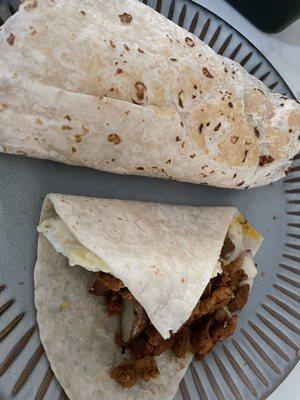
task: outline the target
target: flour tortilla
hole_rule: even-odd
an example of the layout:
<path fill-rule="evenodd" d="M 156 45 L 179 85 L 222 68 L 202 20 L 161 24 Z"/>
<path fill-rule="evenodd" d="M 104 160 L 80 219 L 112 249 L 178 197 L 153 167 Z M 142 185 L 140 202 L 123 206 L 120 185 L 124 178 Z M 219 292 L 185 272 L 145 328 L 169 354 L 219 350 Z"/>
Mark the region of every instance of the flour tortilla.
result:
<path fill-rule="evenodd" d="M 120 349 L 115 343 L 114 337 L 119 331 L 117 318 L 109 316 L 102 298 L 90 295 L 88 291 L 93 278 L 93 274 L 79 267 L 70 268 L 62 255 L 58 254 L 45 238 L 39 237 L 38 260 L 35 270 L 35 301 L 41 340 L 54 373 L 70 400 L 155 400 L 172 400 L 178 389 L 179 384 L 193 356 L 189 353 L 181 360 L 175 358 L 171 352 L 167 352 L 156 358 L 160 373 L 160 377 L 149 382 L 139 381 L 132 389 L 124 389 L 115 381 L 109 377 L 109 372 L 127 357 L 120 354 Z"/>
<path fill-rule="evenodd" d="M 134 296 L 144 307 L 152 323 L 165 338 L 170 336 L 170 330 L 176 331 L 187 320 L 211 277 L 220 253 L 228 227 L 238 210 L 231 207 L 196 207 L 167 205 L 129 201 L 99 199 L 56 194 L 46 196 L 41 215 L 40 225 L 50 218 L 59 216 L 82 245 L 92 251 L 110 267 L 113 275 L 122 280 Z M 108 315 L 103 299 L 88 293 L 93 277 L 92 273 L 80 267 L 70 267 L 67 259 L 57 252 L 44 236 L 40 234 L 38 244 L 38 257 L 35 269 L 35 301 L 41 339 L 54 373 L 71 400 L 94 399 L 148 400 L 152 399 L 171 400 L 174 396 L 193 355 L 187 354 L 184 359 L 178 359 L 169 351 L 159 356 L 157 360 L 161 376 L 150 382 L 139 382 L 131 389 L 123 389 L 113 380 L 109 378 L 109 371 L 124 359 L 114 341 L 114 337 L 119 331 L 119 319 Z M 254 256 L 261 242 L 260 237 L 250 245 Z"/>
<path fill-rule="evenodd" d="M 239 189 L 263 185 L 277 180 L 283 176 L 300 147 L 300 105 L 268 90 L 265 86 L 236 63 L 218 55 L 200 40 L 136 0 L 32 0 L 24 2 L 19 11 L 5 23 L 0 32 L 0 151 L 41 158 L 118 173 L 144 175 Z"/>

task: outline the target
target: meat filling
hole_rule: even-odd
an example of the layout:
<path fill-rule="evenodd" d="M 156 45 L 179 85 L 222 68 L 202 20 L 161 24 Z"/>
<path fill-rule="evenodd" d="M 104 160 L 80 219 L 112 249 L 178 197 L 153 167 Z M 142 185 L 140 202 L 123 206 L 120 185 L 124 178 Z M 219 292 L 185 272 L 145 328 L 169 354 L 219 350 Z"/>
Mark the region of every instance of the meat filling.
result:
<path fill-rule="evenodd" d="M 249 284 L 244 284 L 248 277 L 243 269 L 243 252 L 233 261 L 226 263 L 226 259 L 231 252 L 235 250 L 235 246 L 227 236 L 221 254 L 222 273 L 211 279 L 187 322 L 175 333 L 171 335 L 170 339 L 165 340 L 151 323 L 145 311 L 120 280 L 107 273 L 97 272 L 89 293 L 99 296 L 105 296 L 108 313 L 112 315 L 120 315 L 122 322 L 122 338 L 118 337 L 116 343 L 129 350 L 133 362 L 120 365 L 112 370 L 110 376 L 122 386 L 128 388 L 133 387 L 139 378 L 148 381 L 159 376 L 159 371 L 154 357 L 158 356 L 169 349 L 178 357 L 184 357 L 188 351 L 193 352 L 198 359 L 202 359 L 210 352 L 217 342 L 225 340 L 235 331 L 237 323 L 237 315 L 232 313 L 241 309 L 246 304 L 250 289 Z"/>

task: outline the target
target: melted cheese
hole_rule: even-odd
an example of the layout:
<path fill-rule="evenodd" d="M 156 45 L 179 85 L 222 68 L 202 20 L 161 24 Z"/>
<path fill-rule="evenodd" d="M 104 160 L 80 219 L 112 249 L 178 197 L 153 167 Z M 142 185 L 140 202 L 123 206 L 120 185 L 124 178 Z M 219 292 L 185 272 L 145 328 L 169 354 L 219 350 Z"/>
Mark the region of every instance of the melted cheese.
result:
<path fill-rule="evenodd" d="M 261 236 L 260 235 L 248 222 L 243 216 L 239 214 L 239 215 L 236 216 L 235 219 L 242 227 L 243 232 L 246 237 L 246 235 L 257 241 L 261 240 Z"/>

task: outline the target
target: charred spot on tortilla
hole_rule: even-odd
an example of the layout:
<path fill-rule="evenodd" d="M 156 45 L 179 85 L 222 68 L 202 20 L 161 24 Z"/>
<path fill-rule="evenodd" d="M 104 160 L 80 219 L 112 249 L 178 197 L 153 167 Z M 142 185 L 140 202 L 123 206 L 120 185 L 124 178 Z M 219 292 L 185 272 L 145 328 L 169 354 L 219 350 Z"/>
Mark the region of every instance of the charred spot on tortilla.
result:
<path fill-rule="evenodd" d="M 194 47 L 195 46 L 195 42 L 190 37 L 186 37 L 185 40 L 186 44 L 190 47 Z"/>
<path fill-rule="evenodd" d="M 254 127 L 255 136 L 258 138 L 260 137 L 260 133 L 257 127 Z"/>
<path fill-rule="evenodd" d="M 215 132 L 218 131 L 221 126 L 221 125 L 220 121 L 215 127 L 214 130 Z"/>
<path fill-rule="evenodd" d="M 127 24 L 131 23 L 132 19 L 132 15 L 125 12 L 124 13 L 119 15 L 119 17 L 121 21 L 123 24 Z"/>
<path fill-rule="evenodd" d="M 68 125 L 63 125 L 62 128 L 62 130 L 69 131 L 67 130 L 72 130 L 73 129 L 72 126 Z"/>
<path fill-rule="evenodd" d="M 68 114 L 67 114 L 63 117 L 69 121 L 71 121 L 71 116 Z"/>
<path fill-rule="evenodd" d="M 115 144 L 116 145 L 120 144 L 121 143 L 121 139 L 120 135 L 119 135 L 115 133 L 114 134 L 110 134 L 107 136 L 107 140 L 110 142 Z"/>
<path fill-rule="evenodd" d="M 172 62 L 176 62 L 177 60 L 177 58 L 170 58 L 170 59 Z"/>
<path fill-rule="evenodd" d="M 143 50 L 140 48 L 138 48 L 138 52 L 142 53 L 143 54 L 144 54 L 144 50 Z"/>
<path fill-rule="evenodd" d="M 77 151 L 76 147 L 72 146 L 71 149 L 72 153 L 76 153 Z"/>
<path fill-rule="evenodd" d="M 228 102 L 228 106 L 231 108 L 233 108 L 233 103 L 232 102 Z"/>
<path fill-rule="evenodd" d="M 136 98 L 140 101 L 144 100 L 145 96 L 145 92 L 147 91 L 147 87 L 146 86 L 143 82 L 139 81 L 135 83 Z"/>
<path fill-rule="evenodd" d="M 182 95 L 184 91 L 182 90 L 181 90 L 178 95 L 178 105 L 182 108 L 184 108 L 183 103 L 181 96 Z"/>
<path fill-rule="evenodd" d="M 15 35 L 12 33 L 11 32 L 7 39 L 7 43 L 11 46 L 13 46 L 15 41 Z"/>
<path fill-rule="evenodd" d="M 244 155 L 242 162 L 243 164 L 245 162 L 249 151 L 247 150 L 245 150 Z"/>
<path fill-rule="evenodd" d="M 236 185 L 238 186 L 236 187 L 239 187 L 243 185 L 244 185 L 244 183 L 246 182 L 242 181 Z"/>
<path fill-rule="evenodd" d="M 123 69 L 119 68 L 116 70 L 116 75 L 122 74 L 123 73 Z"/>
<path fill-rule="evenodd" d="M 86 16 L 86 12 L 82 10 L 80 10 L 80 13 L 85 16 Z"/>
<path fill-rule="evenodd" d="M 181 141 L 181 138 L 178 136 L 177 135 L 175 139 L 177 143 L 178 142 Z"/>
<path fill-rule="evenodd" d="M 210 78 L 214 78 L 214 77 L 206 67 L 203 67 L 203 73 L 206 77 L 212 79 Z"/>
<path fill-rule="evenodd" d="M 142 101 L 141 103 L 132 98 L 131 100 L 133 104 L 142 106 L 143 105 Z"/>
<path fill-rule="evenodd" d="M 239 139 L 239 137 L 237 136 L 231 136 L 230 140 L 232 144 L 236 144 Z"/>
<path fill-rule="evenodd" d="M 139 166 L 141 167 L 136 167 L 136 171 L 137 170 L 143 171 L 144 169 L 144 167 L 143 167 Z"/>
<path fill-rule="evenodd" d="M 274 158 L 270 155 L 263 155 L 259 157 L 259 166 L 263 167 L 265 165 L 272 163 L 274 160 Z"/>
<path fill-rule="evenodd" d="M 110 40 L 110 44 L 112 48 L 116 48 L 116 46 L 113 40 Z"/>

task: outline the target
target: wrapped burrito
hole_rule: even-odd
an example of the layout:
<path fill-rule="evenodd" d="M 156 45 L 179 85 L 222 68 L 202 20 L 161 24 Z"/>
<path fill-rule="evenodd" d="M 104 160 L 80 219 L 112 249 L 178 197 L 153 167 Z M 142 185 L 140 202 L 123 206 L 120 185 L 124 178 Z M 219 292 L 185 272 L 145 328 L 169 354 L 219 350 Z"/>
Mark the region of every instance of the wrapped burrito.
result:
<path fill-rule="evenodd" d="M 270 183 L 283 177 L 300 147 L 300 104 L 272 92 L 235 62 L 218 55 L 199 39 L 136 0 L 30 0 L 23 3 L 19 12 L 6 22 L 0 33 L 0 151 L 52 160 L 122 174 L 137 174 L 230 188 L 250 188 Z"/>
<path fill-rule="evenodd" d="M 44 203 L 39 226 L 38 258 L 35 269 L 35 301 L 41 339 L 54 372 L 71 400 L 92 399 L 172 399 L 176 392 L 180 381 L 194 354 L 201 360 L 218 341 L 224 340 L 234 332 L 237 324 L 237 312 L 245 305 L 256 271 L 253 258 L 263 239 L 234 207 L 197 207 L 166 205 L 129 201 L 99 199 L 53 194 L 48 195 Z"/>

